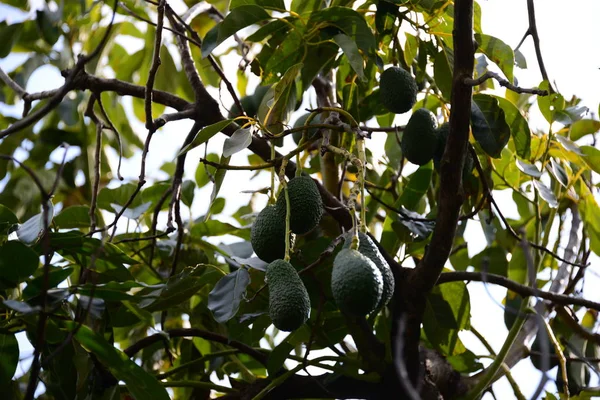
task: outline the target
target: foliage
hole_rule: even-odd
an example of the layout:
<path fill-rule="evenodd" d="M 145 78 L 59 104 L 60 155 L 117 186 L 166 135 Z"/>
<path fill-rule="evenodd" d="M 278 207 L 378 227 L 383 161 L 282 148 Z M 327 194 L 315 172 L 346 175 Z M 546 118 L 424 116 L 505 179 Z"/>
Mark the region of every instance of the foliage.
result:
<path fill-rule="evenodd" d="M 34 10 L 30 2 L 2 0 L 0 6 L 19 18 L 0 21 L 0 58 L 14 60 L 16 68 L 0 72 L 0 384 L 8 397 L 33 399 L 38 380 L 44 383 L 46 399 L 168 399 L 208 398 L 211 392 L 230 398 L 375 398 L 392 390 L 409 398 L 418 387 L 422 398 L 475 398 L 523 358 L 540 328 L 549 340 L 533 351 L 540 371 L 558 362 L 558 393 L 590 399 L 590 373 L 598 373 L 597 303 L 585 299 L 581 289 L 589 258 L 600 255 L 600 228 L 597 175 L 600 171 L 600 152 L 593 146 L 600 126 L 576 97 L 566 99 L 553 89 L 547 75 L 534 91 L 516 86 L 520 69 L 528 67 L 521 52 L 481 30 L 481 8 L 471 1 L 324 1 L 308 0 L 185 1 L 176 14 L 168 0 L 47 1 Z M 317 228 L 286 243 L 285 256 L 299 273 L 310 297 L 310 318 L 287 336 L 271 325 L 264 261 L 252 255 L 251 225 L 260 211 L 286 194 L 282 181 L 302 174 L 314 177 L 326 211 Z M 367 316 L 339 311 L 331 292 L 331 272 L 345 232 L 353 228 L 369 231 L 394 274 L 396 288 L 391 302 Z M 411 112 L 424 108 L 440 125 L 451 121 L 444 155 L 417 167 L 408 162 L 401 151 L 403 125 L 380 102 L 379 76 L 393 64 L 411 73 L 420 91 Z M 485 281 L 507 287 L 504 318 L 514 340 L 495 352 L 473 326 L 468 282 Z M 160 168 L 169 178 L 157 180 L 145 165 L 153 137 L 170 128 L 174 120 L 186 120 L 189 132 L 176 154 Z M 269 188 L 256 187 L 247 205 L 219 195 L 224 185 L 235 185 L 236 169 L 250 170 L 272 182 Z M 43 68 L 60 70 L 65 82 L 56 82 L 56 91 L 27 93 L 30 76 Z M 481 228 L 488 247 L 470 257 L 466 225 Z M 28 340 L 34 348 L 32 367 L 23 376 L 18 372 L 20 340 Z M 220 154 L 206 152 L 200 161 L 185 158 L 221 135 L 227 136 Z M 473 25 L 477 56 L 458 38 L 465 13 Z M 120 180 L 121 160 L 139 160 L 140 180 Z M 508 191 L 519 217 L 507 220 L 496 197 Z M 473 331 L 489 352 L 477 355 L 459 332 Z M 537 106 L 548 123 L 544 131 L 530 129 L 530 110 Z M 497 80 L 509 89 L 499 92 L 485 75 L 491 62 L 503 75 Z M 244 98 L 253 92 L 260 84 L 260 103 L 243 116 Z M 421 357 L 442 373 L 419 375 Z M 461 65 L 474 65 L 476 83 L 463 78 Z M 467 151 L 476 168 L 462 170 Z M 229 164 L 242 154 L 247 155 L 247 165 Z M 237 74 L 229 65 L 233 57 L 240 61 Z M 198 197 L 203 186 L 212 188 L 210 196 Z M 490 356 L 497 361 L 485 369 L 482 361 Z M 455 99 L 460 91 L 467 93 L 467 103 Z M 520 377 L 510 377 L 518 395 Z M 199 201 L 206 213 L 194 216 Z M 304 125 L 289 128 L 301 116 Z M 316 376 L 314 366 L 328 372 Z M 371 140 L 384 146 L 376 152 Z"/>

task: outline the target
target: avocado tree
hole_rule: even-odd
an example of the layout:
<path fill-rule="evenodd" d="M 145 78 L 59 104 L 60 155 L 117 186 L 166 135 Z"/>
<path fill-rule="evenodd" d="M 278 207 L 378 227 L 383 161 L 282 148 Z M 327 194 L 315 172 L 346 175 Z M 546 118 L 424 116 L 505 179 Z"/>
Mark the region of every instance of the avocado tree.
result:
<path fill-rule="evenodd" d="M 597 273 L 589 262 L 600 254 L 600 211 L 597 198 L 600 151 L 593 146 L 600 124 L 577 97 L 565 99 L 548 77 L 540 50 L 533 0 L 528 0 L 529 27 L 523 40 L 533 40 L 537 56 L 527 60 L 519 50 L 482 31 L 480 6 L 472 0 L 440 1 L 190 0 L 0 1 L 7 20 L 0 22 L 0 304 L 0 386 L 6 398 L 89 399 L 193 399 L 330 398 L 475 399 L 493 392 L 495 381 L 507 378 L 517 398 L 525 398 L 520 387 L 527 377 L 510 374 L 514 365 L 527 358 L 543 374 L 535 396 L 546 391 L 546 399 L 592 397 L 591 377 L 599 374 L 597 316 L 600 306 L 582 288 L 587 275 Z M 503 318 L 509 333 L 495 349 L 476 328 L 481 319 L 471 318 L 470 282 L 507 288 L 502 306 L 485 318 Z M 519 70 L 539 68 L 541 83 L 532 89 L 518 86 Z M 59 72 L 51 90 L 31 89 L 30 76 Z M 540 109 L 546 128 L 530 130 L 530 111 Z M 469 252 L 477 241 L 486 241 L 483 252 Z M 177 143 L 177 151 L 168 153 L 160 143 Z M 516 217 L 505 217 L 506 207 L 516 208 Z M 33 349 L 27 358 L 23 350 L 28 341 Z M 479 237 L 465 237 L 467 226 Z"/>

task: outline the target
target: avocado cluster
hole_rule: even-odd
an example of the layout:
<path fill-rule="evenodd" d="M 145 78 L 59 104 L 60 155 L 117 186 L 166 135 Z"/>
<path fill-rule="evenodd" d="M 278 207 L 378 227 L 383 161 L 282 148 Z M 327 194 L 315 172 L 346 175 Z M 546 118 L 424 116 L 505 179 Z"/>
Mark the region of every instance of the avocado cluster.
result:
<path fill-rule="evenodd" d="M 333 296 L 336 303 L 340 310 L 351 315 L 359 316 L 363 316 L 375 310 L 381 301 L 384 286 L 381 272 L 372 260 L 357 250 L 349 248 L 343 248 L 336 256 L 334 260 L 331 279 L 331 287 Z"/>
<path fill-rule="evenodd" d="M 281 192 L 275 205 L 269 205 L 259 213 L 251 229 L 251 244 L 257 256 L 265 262 L 271 262 L 284 257 L 285 253 L 285 239 L 286 231 L 285 227 L 286 209 L 285 193 Z M 290 203 L 290 230 L 296 234 L 305 234 L 312 230 L 319 222 L 323 213 L 323 204 L 317 187 L 314 181 L 308 175 L 292 178 L 287 184 Z"/>
<path fill-rule="evenodd" d="M 381 103 L 391 112 L 399 114 L 407 112 L 412 108 L 416 101 L 416 97 L 418 90 L 416 81 L 409 72 L 397 66 L 394 66 L 387 69 L 381 74 L 379 83 L 380 99 Z"/>
<path fill-rule="evenodd" d="M 426 108 L 422 108 L 415 111 L 411 116 L 404 130 L 401 142 L 401 149 L 405 157 L 412 163 L 418 165 L 422 165 L 426 164 L 434 157 L 439 141 L 438 137 L 439 133 L 437 129 L 437 122 L 434 114 Z"/>
<path fill-rule="evenodd" d="M 386 305 L 392 297 L 395 289 L 395 278 L 389 265 L 370 236 L 360 231 L 358 234 L 359 241 L 358 252 L 370 259 L 375 265 L 380 272 L 383 280 L 383 289 L 381 297 L 375 309 L 380 309 Z M 350 231 L 346 236 L 343 248 L 350 248 L 352 241 L 352 234 Z"/>
<path fill-rule="evenodd" d="M 275 327 L 283 331 L 292 331 L 298 328 L 305 323 L 309 316 L 310 312 L 310 301 L 308 293 L 305 286 L 294 267 L 289 262 L 279 259 L 270 263 L 266 268 L 266 279 L 269 290 L 269 315 Z"/>

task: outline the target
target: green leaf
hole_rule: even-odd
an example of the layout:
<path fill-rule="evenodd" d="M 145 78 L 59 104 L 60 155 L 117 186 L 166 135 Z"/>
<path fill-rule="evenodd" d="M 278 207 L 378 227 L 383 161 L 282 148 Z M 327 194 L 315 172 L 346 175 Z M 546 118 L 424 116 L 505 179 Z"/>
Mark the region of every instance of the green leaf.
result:
<path fill-rule="evenodd" d="M 505 120 L 509 126 L 517 154 L 520 157 L 526 159 L 530 157 L 531 133 L 528 123 L 519 110 L 513 103 L 506 99 L 498 96 L 491 96 L 498 100 L 498 103 L 504 112 Z"/>
<path fill-rule="evenodd" d="M 552 175 L 563 187 L 567 187 L 569 180 L 567 173 L 564 169 L 560 164 L 560 163 L 553 158 L 550 158 L 550 166 L 547 167 Z"/>
<path fill-rule="evenodd" d="M 524 254 L 522 246 L 516 245 L 513 249 L 511 255 L 511 259 L 508 264 L 507 277 L 510 280 L 522 284 L 527 284 L 527 261 Z"/>
<path fill-rule="evenodd" d="M 276 134 L 282 132 L 284 128 L 284 123 L 288 121 L 292 111 L 295 107 L 296 99 L 294 82 L 298 74 L 301 70 L 303 64 L 296 64 L 288 69 L 279 82 L 272 86 L 265 95 L 262 100 L 258 110 L 258 118 L 261 122 L 271 133 Z"/>
<path fill-rule="evenodd" d="M 44 213 L 42 212 L 33 216 L 28 220 L 24 224 L 20 225 L 17 231 L 17 235 L 20 241 L 28 245 L 34 245 L 43 234 L 46 226 L 50 226 L 53 216 L 54 208 L 52 202 L 48 201 L 49 208 L 47 216 L 47 221 L 44 225 Z"/>
<path fill-rule="evenodd" d="M 195 237 L 203 237 L 207 236 L 210 237 L 223 235 L 228 234 L 233 234 L 241 229 L 228 223 L 226 223 L 216 220 L 207 220 L 207 221 L 195 224 L 194 225 L 191 230 L 191 234 Z"/>
<path fill-rule="evenodd" d="M 134 399 L 139 400 L 169 400 L 170 398 L 165 388 L 160 384 L 158 380 L 147 372 L 133 361 L 129 359 L 127 355 L 117 349 L 103 338 L 101 334 L 95 332 L 85 325 L 81 325 L 69 321 L 66 325 L 74 334 L 75 339 L 90 352 L 93 353 L 102 364 L 109 369 L 116 379 L 125 382 L 127 389 Z"/>
<path fill-rule="evenodd" d="M 233 119 L 226 119 L 228 120 L 223 120 L 208 126 L 204 127 L 195 137 L 190 144 L 186 146 L 179 152 L 177 156 L 183 155 L 192 149 L 206 142 L 233 122 Z"/>
<path fill-rule="evenodd" d="M 566 121 L 557 114 L 564 110 L 566 104 L 564 98 L 561 94 L 557 93 L 552 93 L 546 96 L 539 96 L 537 99 L 539 108 L 545 119 L 550 123 L 557 121 L 561 122 L 562 121 L 570 123 L 570 118 Z M 540 89 L 545 90 L 549 90 L 549 84 L 547 81 L 543 81 L 539 86 Z"/>
<path fill-rule="evenodd" d="M 506 256 L 506 251 L 498 246 L 493 246 L 485 249 L 476 255 L 471 260 L 470 265 L 474 267 L 476 271 L 481 271 L 496 274 L 503 276 L 507 275 L 508 262 Z"/>
<path fill-rule="evenodd" d="M 415 210 L 419 202 L 429 188 L 433 172 L 433 166 L 431 162 L 422 166 L 410 176 L 408 184 L 404 187 L 401 195 L 399 199 L 400 204 L 410 210 Z"/>
<path fill-rule="evenodd" d="M 358 48 L 355 42 L 348 36 L 344 34 L 338 34 L 333 37 L 335 42 L 342 50 L 346 56 L 352 68 L 356 73 L 360 80 L 365 81 L 366 79 L 364 72 L 364 61 L 362 57 L 359 52 Z"/>
<path fill-rule="evenodd" d="M 39 258 L 37 254 L 26 245 L 18 241 L 9 241 L 0 247 L 0 287 L 7 288 L 12 288 L 16 287 L 28 277 L 33 274 L 38 267 L 39 263 Z"/>
<path fill-rule="evenodd" d="M 230 157 L 234 154 L 246 148 L 251 144 L 252 140 L 252 132 L 251 128 L 238 128 L 232 135 L 225 140 L 223 147 L 223 157 Z"/>
<path fill-rule="evenodd" d="M 550 208 L 554 208 L 558 207 L 558 202 L 553 192 L 543 183 L 541 181 L 535 180 L 533 183 L 537 190 L 541 198 L 547 202 Z"/>
<path fill-rule="evenodd" d="M 14 213 L 8 208 L 1 204 L 0 205 L 0 235 L 7 235 L 9 229 L 18 223 L 18 219 Z"/>
<path fill-rule="evenodd" d="M 136 185 L 131 183 L 127 183 L 112 189 L 106 187 L 100 190 L 97 200 L 97 206 L 102 209 L 112 212 L 115 210 L 113 206 L 115 204 L 123 207 L 136 190 Z M 138 206 L 142 203 L 141 196 L 137 195 L 129 207 L 134 208 Z"/>
<path fill-rule="evenodd" d="M 589 119 L 583 119 L 574 122 L 571 126 L 569 132 L 569 138 L 574 141 L 575 141 L 587 135 L 594 134 L 600 130 L 600 121 Z"/>
<path fill-rule="evenodd" d="M 64 209 L 54 218 L 54 222 L 58 227 L 62 229 L 81 228 L 85 228 L 90 226 L 90 220 L 89 213 L 90 207 L 82 205 L 80 206 L 71 206 Z M 96 216 L 97 220 L 102 217 L 98 211 Z"/>
<path fill-rule="evenodd" d="M 272 17 L 260 6 L 256 5 L 241 5 L 230 12 L 221 23 L 218 24 L 207 33 L 203 40 L 202 47 L 202 57 L 205 58 L 220 44 L 228 38 L 236 33 L 240 30 L 246 27 Z"/>
<path fill-rule="evenodd" d="M 231 11 L 232 10 L 241 6 L 248 5 L 255 5 L 263 7 L 269 9 L 274 9 L 280 11 L 284 11 L 286 8 L 283 0 L 232 0 L 229 7 Z"/>
<path fill-rule="evenodd" d="M 275 376 L 278 371 L 280 370 L 287 358 L 290 353 L 295 347 L 286 340 L 284 340 L 274 348 L 272 352 L 269 355 L 267 362 L 267 369 L 269 376 Z"/>
<path fill-rule="evenodd" d="M 471 109 L 471 119 L 473 135 L 484 151 L 491 156 L 495 158 L 500 158 L 502 151 L 508 142 L 511 131 L 505 120 L 505 114 L 502 108 L 500 107 L 497 99 L 491 96 L 482 94 L 475 94 L 473 98 Z"/>
<path fill-rule="evenodd" d="M 515 61 L 515 57 L 512 48 L 499 39 L 485 34 L 475 34 L 475 38 L 479 45 L 479 50 L 485 54 L 490 60 L 497 64 L 509 81 L 513 83 L 513 69 Z"/>
<path fill-rule="evenodd" d="M 7 24 L 5 20 L 0 23 L 0 37 L 4 38 L 0 42 L 0 58 L 4 58 L 8 56 L 11 52 L 14 43 L 18 42 L 22 32 L 23 28 L 23 24 Z"/>
<path fill-rule="evenodd" d="M 207 165 L 203 163 L 199 163 L 196 170 L 195 176 L 195 180 L 198 188 L 204 187 L 210 180 L 209 174 L 207 172 L 207 168 L 210 173 L 210 176 L 213 176 L 215 172 L 215 168 Z M 219 161 L 219 157 L 216 153 L 211 153 L 206 156 L 206 160 L 216 163 L 220 162 Z"/>
<path fill-rule="evenodd" d="M 220 323 L 224 323 L 234 317 L 238 310 L 241 302 L 245 297 L 246 289 L 250 282 L 250 275 L 246 269 L 241 268 L 221 278 L 211 291 L 208 298 L 208 309 L 211 310 L 216 321 Z"/>
<path fill-rule="evenodd" d="M 409 33 L 405 33 L 406 39 L 404 50 L 404 59 L 407 65 L 411 66 L 418 52 L 419 44 L 417 37 Z"/>
<path fill-rule="evenodd" d="M 205 221 L 208 221 L 210 216 L 210 211 L 214 202 L 217 197 L 225 177 L 227 170 L 223 168 L 217 170 L 214 176 L 214 180 L 213 191 L 212 189 L 209 205 L 209 210 L 205 217 Z M 224 165 L 229 165 L 230 157 L 221 156 L 219 164 Z"/>
<path fill-rule="evenodd" d="M 519 159 L 515 160 L 519 169 L 520 170 L 527 175 L 531 176 L 535 178 L 540 178 L 542 174 L 538 169 L 536 166 L 526 162 Z"/>
<path fill-rule="evenodd" d="M 69 267 L 65 268 L 50 268 L 48 275 L 48 288 L 56 288 L 59 284 L 65 280 L 73 273 L 74 269 L 73 267 Z M 42 274 L 27 282 L 27 285 L 23 291 L 23 299 L 27 300 L 35 297 L 41 294 L 43 286 L 44 281 L 44 277 Z"/>
<path fill-rule="evenodd" d="M 364 16 L 350 8 L 334 6 L 312 13 L 308 25 L 310 27 L 327 25 L 337 27 L 347 35 L 354 39 L 359 49 L 368 55 L 372 54 L 376 46 L 376 41 L 372 31 L 366 22 Z"/>
<path fill-rule="evenodd" d="M 290 24 L 293 24 L 296 18 L 290 17 L 285 17 L 287 18 L 274 20 L 267 23 L 261 27 L 255 32 L 251 35 L 246 38 L 246 41 L 255 42 L 260 42 L 268 37 L 273 35 L 281 31 L 283 32 L 290 29 Z"/>
<path fill-rule="evenodd" d="M 19 362 L 19 346 L 15 334 L 11 333 L 0 333 L 0 354 L 3 354 L 0 358 L 0 386 L 4 388 L 8 387 L 13 377 Z"/>
<path fill-rule="evenodd" d="M 442 50 L 436 54 L 434 61 L 434 76 L 435 82 L 438 87 L 441 91 L 443 96 L 446 100 L 450 100 L 451 96 L 452 84 L 452 74 L 451 65 L 447 55 L 446 51 Z"/>
<path fill-rule="evenodd" d="M 600 174 L 600 150 L 592 146 L 580 146 L 580 150 L 583 154 L 582 158 L 587 165 L 596 173 Z"/>
<path fill-rule="evenodd" d="M 556 135 L 555 137 L 557 141 L 561 143 L 564 148 L 570 151 L 575 153 L 580 156 L 584 155 L 577 144 L 563 136 L 559 135 Z"/>

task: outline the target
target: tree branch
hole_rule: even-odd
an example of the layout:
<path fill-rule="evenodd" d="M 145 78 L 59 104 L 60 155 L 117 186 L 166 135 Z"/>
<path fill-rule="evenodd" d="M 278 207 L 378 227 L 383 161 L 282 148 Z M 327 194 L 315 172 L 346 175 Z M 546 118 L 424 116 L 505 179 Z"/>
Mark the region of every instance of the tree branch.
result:
<path fill-rule="evenodd" d="M 463 79 L 465 84 L 471 86 L 477 86 L 489 79 L 496 79 L 500 85 L 509 89 L 517 93 L 524 93 L 535 94 L 541 96 L 546 96 L 550 93 L 548 91 L 539 89 L 534 89 L 522 88 L 514 85 L 507 80 L 503 78 L 498 74 L 492 71 L 488 71 L 476 79 L 467 78 Z"/>

